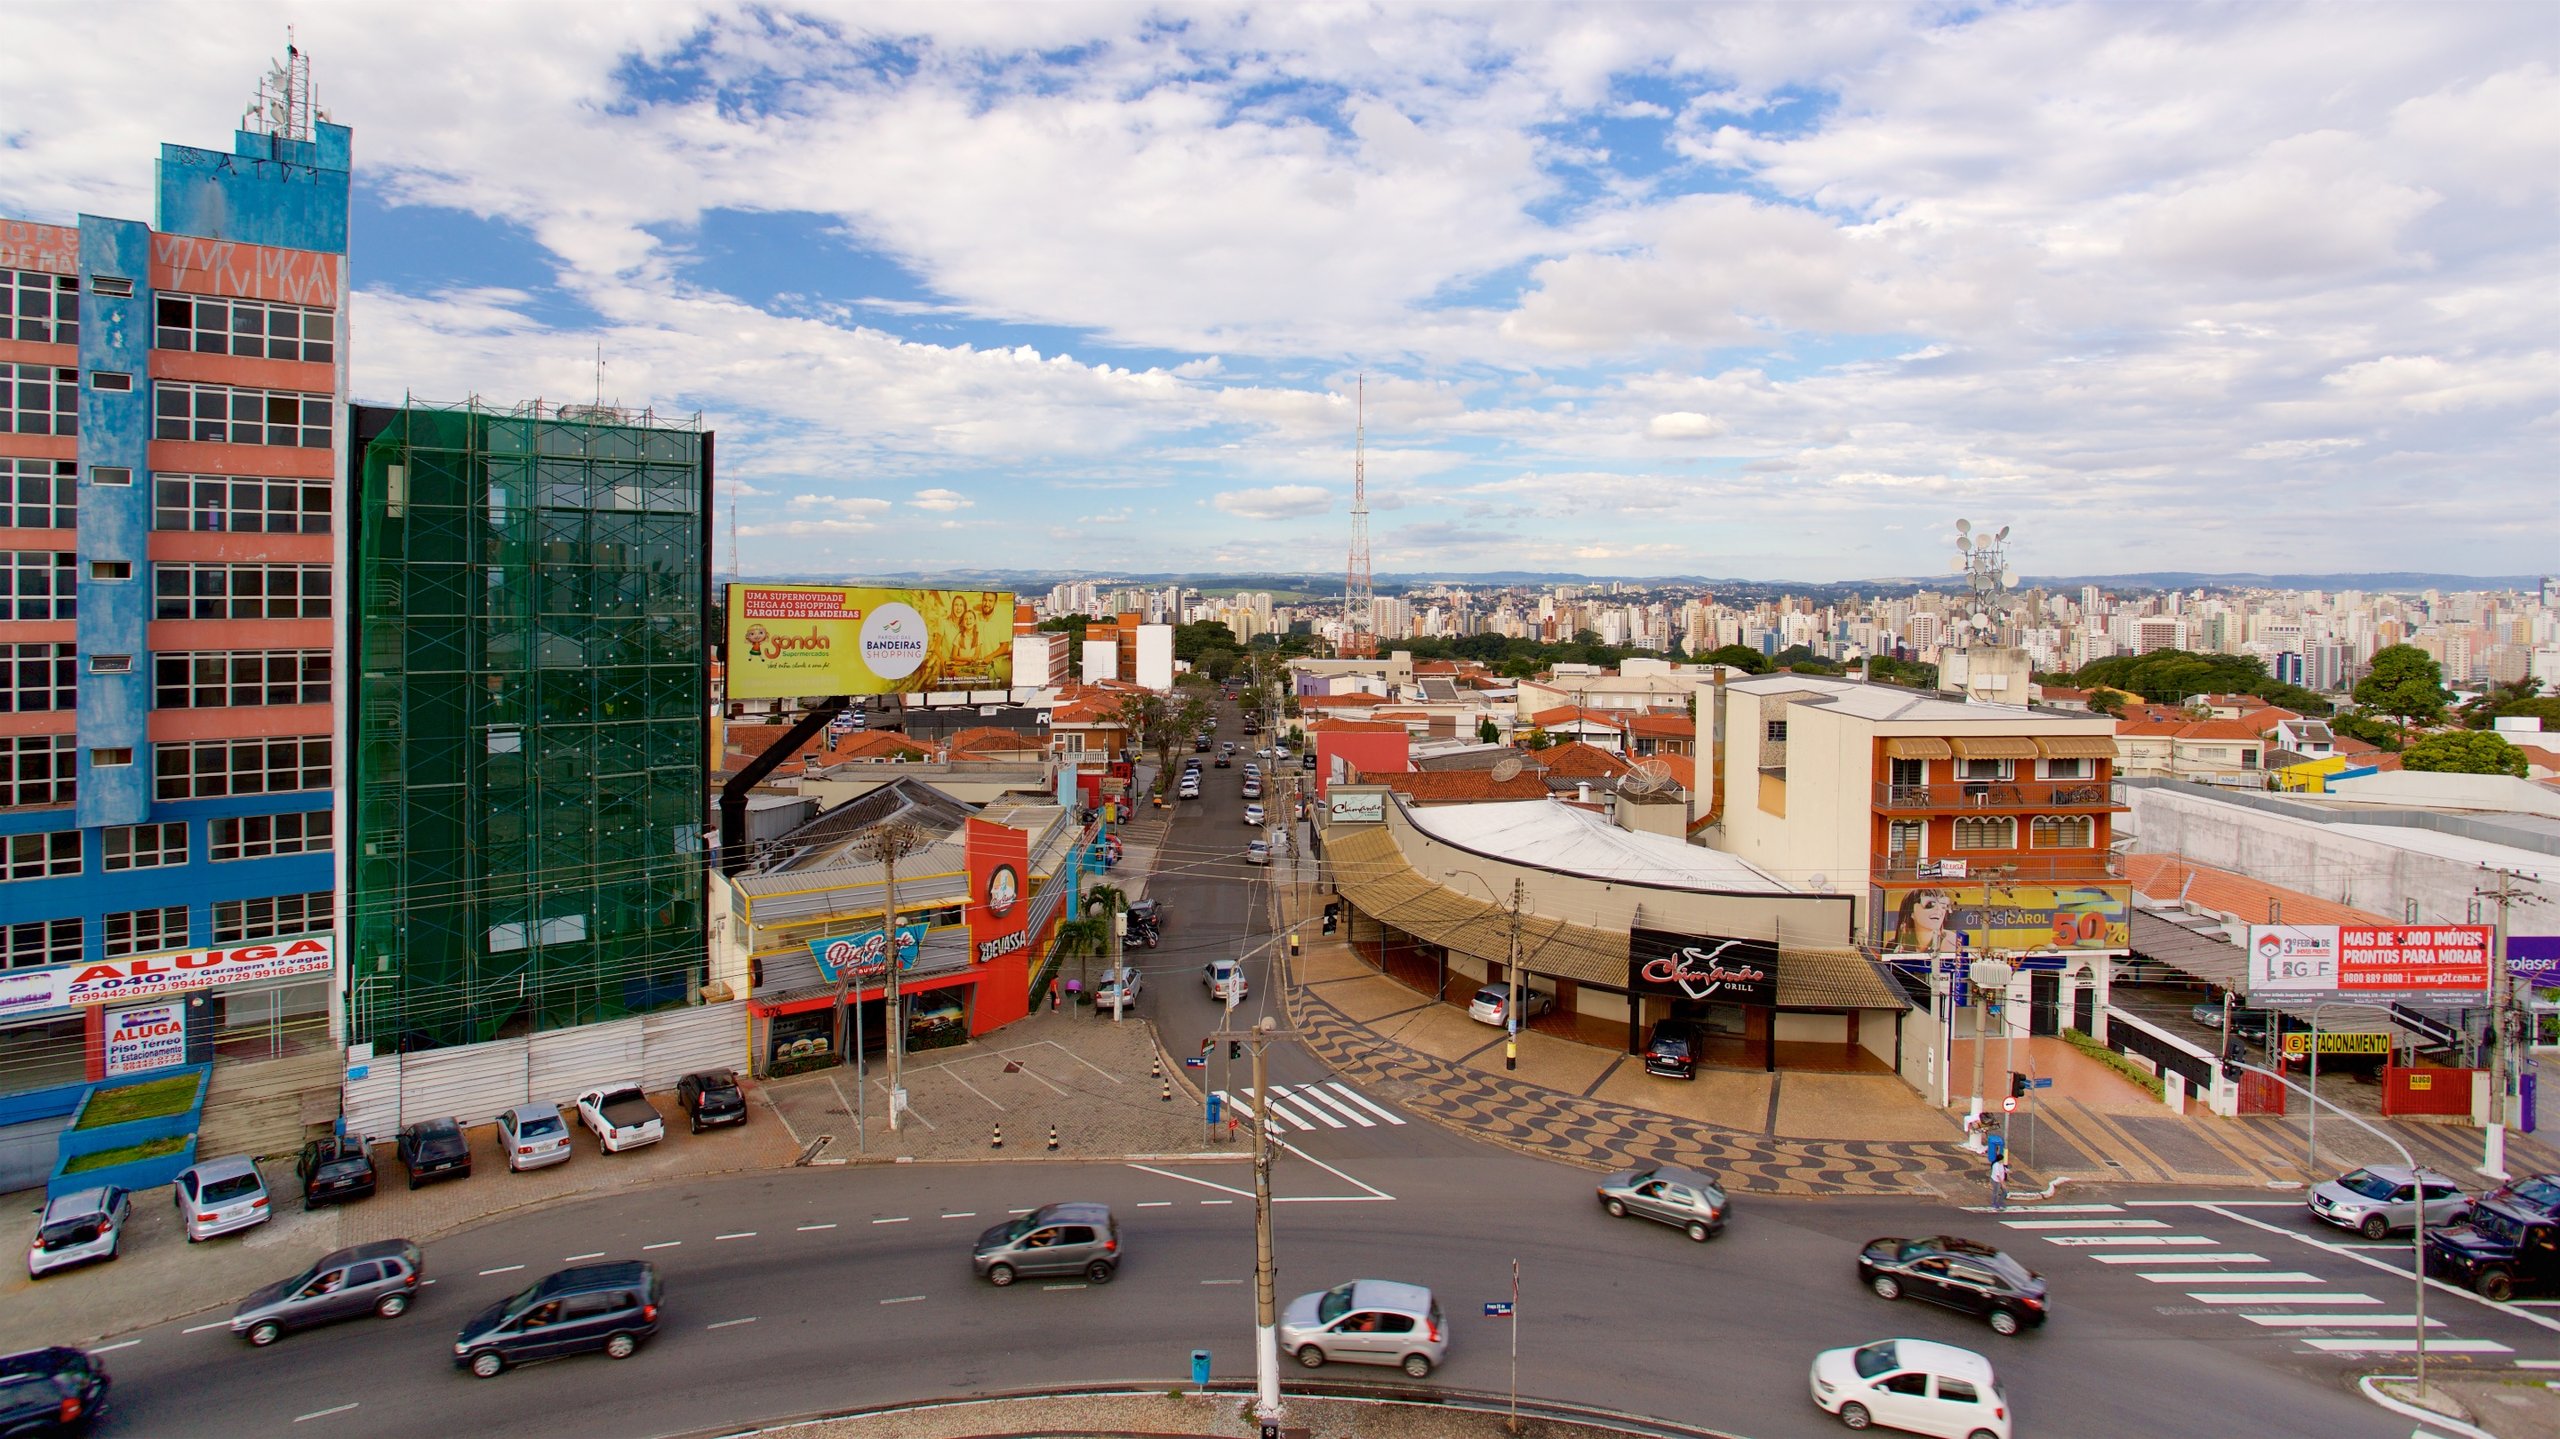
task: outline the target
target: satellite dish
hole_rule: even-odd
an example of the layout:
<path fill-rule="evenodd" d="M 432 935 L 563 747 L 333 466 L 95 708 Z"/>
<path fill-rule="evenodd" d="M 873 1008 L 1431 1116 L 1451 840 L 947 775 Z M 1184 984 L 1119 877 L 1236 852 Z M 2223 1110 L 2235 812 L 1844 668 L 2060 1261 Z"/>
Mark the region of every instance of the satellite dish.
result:
<path fill-rule="evenodd" d="M 1657 757 L 1647 757 L 1638 762 L 1628 774 L 1621 778 L 1618 787 L 1621 792 L 1636 795 L 1650 795 L 1670 787 L 1673 783 L 1671 770 L 1665 761 Z"/>
<path fill-rule="evenodd" d="M 1490 773 L 1492 781 L 1496 783 L 1505 783 L 1518 777 L 1523 769 L 1523 761 L 1517 757 L 1507 757 L 1493 766 Z"/>
<path fill-rule="evenodd" d="M 1959 534 L 1955 542 L 1957 549 L 1961 552 L 1970 552 L 1973 547 L 1973 543 L 1969 537 Z"/>
<path fill-rule="evenodd" d="M 2011 527 L 2006 525 L 2000 528 L 1995 537 L 1997 541 L 2005 542 L 2010 533 Z"/>
<path fill-rule="evenodd" d="M 2015 589 L 2018 584 L 2018 578 L 2013 566 L 2003 569 L 2000 577 L 2003 588 Z"/>
<path fill-rule="evenodd" d="M 1956 530 L 1959 535 L 1966 535 L 1970 533 L 1971 528 L 1969 520 L 1961 518 L 1956 523 Z"/>
<path fill-rule="evenodd" d="M 1808 886 L 1816 893 L 1828 893 L 1831 886 L 1827 875 L 1817 872 L 1809 877 Z"/>
<path fill-rule="evenodd" d="M 1952 572 L 1962 573 L 1966 568 L 1966 560 L 1961 554 L 1954 558 L 1950 568 Z"/>

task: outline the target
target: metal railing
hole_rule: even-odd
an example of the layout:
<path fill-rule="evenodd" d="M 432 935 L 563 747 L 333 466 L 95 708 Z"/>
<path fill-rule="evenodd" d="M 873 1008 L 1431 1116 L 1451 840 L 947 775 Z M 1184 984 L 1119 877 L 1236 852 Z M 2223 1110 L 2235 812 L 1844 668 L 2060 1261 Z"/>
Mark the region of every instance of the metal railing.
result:
<path fill-rule="evenodd" d="M 2110 785 L 2105 780 L 2073 780 L 2053 781 L 2021 780 L 1910 784 L 1878 783 L 1874 786 L 1876 806 L 1890 810 L 2113 810 L 2121 807 L 2112 798 Z"/>
<path fill-rule="evenodd" d="M 1914 856 L 1891 853 L 1874 862 L 1870 872 L 1876 882 L 1936 882 L 1951 886 L 1979 885 L 1988 877 L 1994 885 L 2024 883 L 2087 883 L 2124 878 L 2125 869 L 2118 855 L 2091 850 L 2065 854 L 2040 855 L 1993 851 L 1954 856 Z"/>

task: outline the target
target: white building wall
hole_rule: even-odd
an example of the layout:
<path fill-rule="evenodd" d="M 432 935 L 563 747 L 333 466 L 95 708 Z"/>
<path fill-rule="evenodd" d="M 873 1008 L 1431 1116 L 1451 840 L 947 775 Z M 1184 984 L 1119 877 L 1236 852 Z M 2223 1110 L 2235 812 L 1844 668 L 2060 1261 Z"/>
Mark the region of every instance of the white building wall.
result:
<path fill-rule="evenodd" d="M 1116 640 L 1088 640 L 1082 642 L 1082 678 L 1089 683 L 1098 681 L 1119 679 L 1118 668 L 1118 646 Z"/>
<path fill-rule="evenodd" d="M 1154 690 L 1169 690 L 1173 684 L 1174 647 L 1172 626 L 1147 623 L 1139 627 L 1136 636 L 1135 681 L 1143 687 Z"/>

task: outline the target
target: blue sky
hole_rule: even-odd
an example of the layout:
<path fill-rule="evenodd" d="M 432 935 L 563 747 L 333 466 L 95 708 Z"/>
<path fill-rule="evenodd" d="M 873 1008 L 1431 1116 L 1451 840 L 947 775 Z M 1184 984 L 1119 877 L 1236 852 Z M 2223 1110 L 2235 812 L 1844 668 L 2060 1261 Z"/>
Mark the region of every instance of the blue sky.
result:
<path fill-rule="evenodd" d="M 607 400 L 700 412 L 722 435 L 723 492 L 749 572 L 1002 567 L 1339 571 L 1347 536 L 1355 385 L 1365 373 L 1376 568 L 1839 579 L 1939 573 L 1956 516 L 2011 524 L 2027 571 L 2536 570 L 2559 552 L 2560 42 L 2542 6 L 996 5 L 322 7 L 218 4 L 24 8 L 0 70 L 0 213 L 145 215 L 156 143 L 219 144 L 290 22 L 359 158 L 352 358 L 360 397 L 586 398 Z"/>

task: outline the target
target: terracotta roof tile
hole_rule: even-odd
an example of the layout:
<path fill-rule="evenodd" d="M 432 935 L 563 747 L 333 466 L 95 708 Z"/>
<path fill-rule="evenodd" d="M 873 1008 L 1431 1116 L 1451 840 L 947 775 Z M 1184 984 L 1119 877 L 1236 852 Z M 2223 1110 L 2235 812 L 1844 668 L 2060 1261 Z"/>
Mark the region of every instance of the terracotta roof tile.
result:
<path fill-rule="evenodd" d="M 1500 782 L 1493 779 L 1491 770 L 1443 770 L 1372 774 L 1360 771 L 1361 782 L 1385 785 L 1423 804 L 1504 801 L 1547 798 L 1548 792 L 1544 783 L 1533 774 L 1521 774 Z"/>
<path fill-rule="evenodd" d="M 1403 724 L 1339 719 L 1326 719 L 1313 722 L 1308 728 L 1314 733 L 1410 735 L 1410 731 Z"/>
<path fill-rule="evenodd" d="M 1632 733 L 1641 736 L 1674 737 L 1685 738 L 1695 736 L 1696 720 L 1685 714 L 1639 714 L 1629 719 L 1628 728 Z"/>
<path fill-rule="evenodd" d="M 1604 749 L 1581 742 L 1553 746 L 1536 752 L 1535 757 L 1552 776 L 1565 779 L 1614 779 L 1631 771 L 1633 766 L 1622 758 Z"/>
<path fill-rule="evenodd" d="M 2279 904 L 2285 922 L 2309 924 L 2391 925 L 2394 919 L 2221 869 L 2195 864 L 2178 855 L 2139 853 L 2124 857 L 2134 890 L 2153 899 L 2176 900 L 2182 897 L 2207 911 L 2234 916 L 2244 922 L 2265 923 L 2272 903 Z"/>
<path fill-rule="evenodd" d="M 987 754 L 1035 753 L 1046 755 L 1047 743 L 1036 735 L 994 726 L 976 726 L 953 733 L 948 742 L 948 750 L 956 758 L 974 753 Z"/>
<path fill-rule="evenodd" d="M 1622 715 L 1565 704 L 1531 714 L 1529 721 L 1534 726 L 1545 727 L 1581 721 L 1598 724 L 1623 731 L 1627 725 L 1627 718 Z"/>

